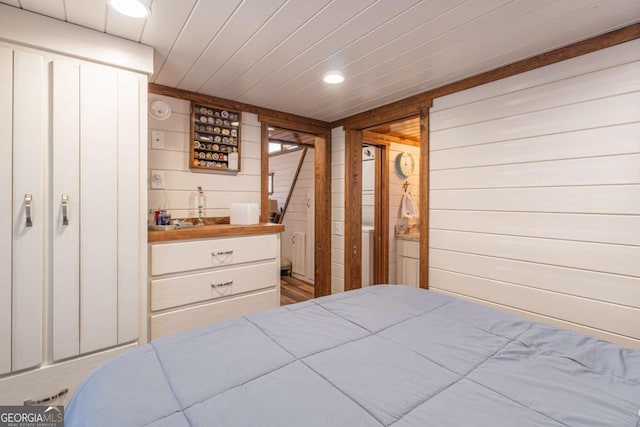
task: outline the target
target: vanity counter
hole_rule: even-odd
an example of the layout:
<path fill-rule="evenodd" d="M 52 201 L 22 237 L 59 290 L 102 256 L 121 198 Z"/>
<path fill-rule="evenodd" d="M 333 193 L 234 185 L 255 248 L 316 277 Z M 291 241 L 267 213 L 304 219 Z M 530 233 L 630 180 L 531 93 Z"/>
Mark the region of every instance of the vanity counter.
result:
<path fill-rule="evenodd" d="M 253 225 L 212 224 L 212 225 L 195 226 L 187 228 L 162 231 L 148 231 L 148 243 L 210 238 L 223 237 L 229 237 L 280 233 L 284 231 L 284 225 L 280 224 L 266 223 L 260 223 Z"/>

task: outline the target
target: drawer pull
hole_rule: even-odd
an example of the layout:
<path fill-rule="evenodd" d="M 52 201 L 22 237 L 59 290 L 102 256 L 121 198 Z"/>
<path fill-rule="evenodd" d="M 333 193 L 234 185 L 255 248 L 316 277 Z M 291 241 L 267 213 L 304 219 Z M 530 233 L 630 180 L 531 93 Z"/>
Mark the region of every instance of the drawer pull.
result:
<path fill-rule="evenodd" d="M 221 283 L 212 283 L 211 286 L 213 288 L 217 288 L 229 286 L 233 284 L 233 280 L 229 281 Z"/>
<path fill-rule="evenodd" d="M 234 251 L 232 250 L 228 250 L 226 251 L 212 252 L 213 257 L 214 256 L 229 255 L 233 254 Z"/>
<path fill-rule="evenodd" d="M 32 203 L 33 199 L 32 194 L 25 194 L 24 201 L 25 205 L 26 221 L 25 227 L 31 227 L 33 226 L 32 219 Z"/>
<path fill-rule="evenodd" d="M 27 406 L 39 405 L 48 402 L 52 401 L 68 393 L 68 388 L 65 388 L 60 391 L 56 394 L 37 400 L 32 399 L 26 400 L 22 403 Z"/>

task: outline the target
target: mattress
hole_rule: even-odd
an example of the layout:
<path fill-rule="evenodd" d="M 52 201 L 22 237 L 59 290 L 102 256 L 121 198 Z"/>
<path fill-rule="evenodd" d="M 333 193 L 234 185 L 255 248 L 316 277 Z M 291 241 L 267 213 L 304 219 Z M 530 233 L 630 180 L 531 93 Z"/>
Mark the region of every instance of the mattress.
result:
<path fill-rule="evenodd" d="M 126 353 L 101 366 L 82 383 L 67 408 L 65 416 L 66 426 L 276 426 L 401 426 L 640 426 L 640 351 L 625 349 L 584 335 L 536 323 L 481 305 L 424 290 L 397 285 L 381 285 L 334 295 L 216 323 L 157 340 Z"/>

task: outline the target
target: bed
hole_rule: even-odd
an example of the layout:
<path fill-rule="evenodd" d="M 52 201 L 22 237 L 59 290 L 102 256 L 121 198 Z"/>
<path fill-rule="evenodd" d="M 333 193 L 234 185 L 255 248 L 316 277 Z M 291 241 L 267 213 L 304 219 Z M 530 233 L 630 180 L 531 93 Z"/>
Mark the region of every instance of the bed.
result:
<path fill-rule="evenodd" d="M 378 285 L 212 324 L 157 340 L 126 353 L 101 366 L 82 383 L 65 412 L 65 426 L 279 426 L 401 426 L 640 426 L 640 351 L 627 349 L 583 335 L 536 323 L 481 305 L 432 292 L 398 285 Z"/>

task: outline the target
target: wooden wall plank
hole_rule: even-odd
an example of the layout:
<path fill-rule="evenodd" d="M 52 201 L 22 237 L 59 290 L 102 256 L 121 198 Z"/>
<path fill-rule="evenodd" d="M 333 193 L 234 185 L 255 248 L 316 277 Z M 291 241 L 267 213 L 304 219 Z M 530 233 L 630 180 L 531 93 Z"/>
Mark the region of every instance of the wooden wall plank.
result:
<path fill-rule="evenodd" d="M 636 321 L 640 315 L 640 309 L 619 305 L 612 305 L 606 302 L 596 301 L 581 297 L 546 291 L 515 285 L 510 283 L 491 280 L 463 274 L 449 272 L 432 268 L 430 272 L 433 287 L 440 288 L 440 283 L 446 283 L 445 289 L 457 293 L 491 301 L 511 307 L 561 319 L 638 339 L 640 338 L 640 323 Z"/>
<path fill-rule="evenodd" d="M 331 172 L 332 158 L 332 135 L 328 132 L 316 136 L 314 151 L 315 155 L 315 199 L 314 203 L 315 209 L 315 234 L 314 238 L 315 268 L 314 274 L 315 280 L 315 297 L 330 295 L 332 291 L 332 240 L 331 236 L 332 224 L 331 220 L 332 204 L 332 176 Z"/>
<path fill-rule="evenodd" d="M 362 130 L 347 129 L 345 135 L 345 201 L 344 216 L 349 219 L 345 224 L 345 260 L 344 264 L 345 274 L 345 291 L 362 287 L 361 278 L 362 260 L 361 256 L 362 244 L 361 240 L 362 218 L 361 208 L 362 202 Z"/>
<path fill-rule="evenodd" d="M 564 186 L 640 184 L 640 168 L 635 167 L 640 163 L 640 154 L 539 162 L 458 169 L 442 170 L 435 170 L 431 172 L 431 190 L 441 189 L 498 188 L 540 186 Z"/>
<path fill-rule="evenodd" d="M 508 188 L 434 190 L 430 191 L 431 209 L 448 209 L 500 211 L 551 212 L 597 214 L 640 214 L 640 185 L 599 185 L 597 186 L 581 186 Z"/>
<path fill-rule="evenodd" d="M 640 149 L 640 122 L 636 122 L 598 128 L 593 128 L 526 138 L 500 142 L 434 151 L 430 154 L 438 169 L 444 169 L 463 168 L 501 164 L 511 164 L 540 161 L 639 153 Z"/>
<path fill-rule="evenodd" d="M 435 269 L 466 274 L 492 280 L 512 283 L 518 285 L 576 296 L 633 307 L 640 308 L 640 288 L 636 278 L 632 277 L 550 265 L 450 251 L 432 249 L 430 253 L 429 266 Z"/>
<path fill-rule="evenodd" d="M 640 216 L 618 215 L 593 215 L 577 214 L 477 211 L 431 210 L 430 215 L 430 227 L 434 229 L 533 237 L 625 245 L 640 246 Z"/>
<path fill-rule="evenodd" d="M 453 128 L 432 132 L 431 137 L 431 146 L 433 150 L 465 146 L 524 138 L 562 132 L 568 132 L 582 129 L 609 126 L 637 121 L 640 114 L 640 91 L 593 100 L 489 121 L 472 124 L 468 126 Z"/>
<path fill-rule="evenodd" d="M 640 264 L 636 263 L 640 256 L 640 247 L 538 238 L 439 230 L 430 229 L 430 248 L 527 261 L 607 273 L 635 276 L 640 276 Z"/>

